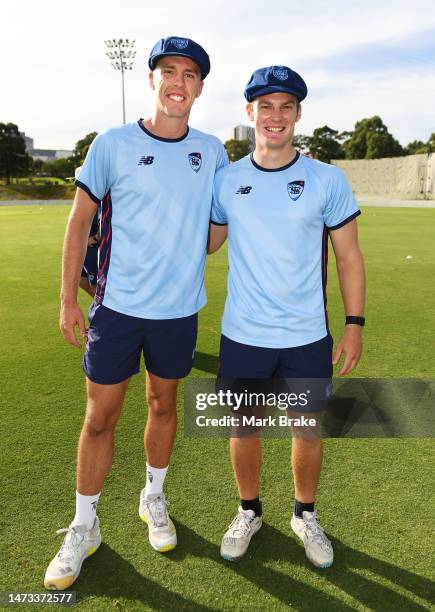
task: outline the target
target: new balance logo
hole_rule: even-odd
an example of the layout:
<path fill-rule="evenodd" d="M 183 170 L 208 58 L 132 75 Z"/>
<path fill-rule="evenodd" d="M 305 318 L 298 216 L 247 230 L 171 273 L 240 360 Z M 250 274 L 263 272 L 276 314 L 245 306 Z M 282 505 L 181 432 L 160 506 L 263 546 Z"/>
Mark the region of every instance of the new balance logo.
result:
<path fill-rule="evenodd" d="M 139 161 L 138 164 L 139 165 L 148 165 L 152 164 L 154 160 L 154 156 L 142 156 Z"/>
<path fill-rule="evenodd" d="M 237 189 L 236 194 L 249 194 L 252 189 L 252 186 L 240 186 L 238 190 Z"/>

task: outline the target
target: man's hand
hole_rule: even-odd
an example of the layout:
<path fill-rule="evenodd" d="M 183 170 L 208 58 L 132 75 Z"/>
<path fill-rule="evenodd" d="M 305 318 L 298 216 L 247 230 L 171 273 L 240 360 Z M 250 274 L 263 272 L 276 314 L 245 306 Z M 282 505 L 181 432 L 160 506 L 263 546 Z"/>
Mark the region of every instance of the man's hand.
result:
<path fill-rule="evenodd" d="M 88 241 L 88 247 L 92 247 L 98 244 L 99 240 L 99 236 L 98 233 L 97 234 L 89 236 Z"/>
<path fill-rule="evenodd" d="M 345 359 L 343 365 L 338 374 L 343 375 L 350 373 L 357 365 L 361 356 L 362 350 L 362 327 L 357 325 L 347 325 L 343 334 L 338 343 L 334 354 L 332 364 L 336 365 L 340 359 L 343 352 Z"/>
<path fill-rule="evenodd" d="M 67 342 L 78 348 L 82 347 L 75 334 L 75 328 L 78 326 L 80 334 L 83 338 L 87 338 L 87 331 L 83 314 L 77 303 L 67 303 L 61 302 L 60 321 L 60 329 L 63 336 Z"/>

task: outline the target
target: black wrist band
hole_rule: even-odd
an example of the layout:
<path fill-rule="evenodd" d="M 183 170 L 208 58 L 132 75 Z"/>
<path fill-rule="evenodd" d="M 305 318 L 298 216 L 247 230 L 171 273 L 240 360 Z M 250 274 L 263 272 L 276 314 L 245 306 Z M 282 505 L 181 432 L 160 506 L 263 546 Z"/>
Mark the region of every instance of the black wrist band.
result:
<path fill-rule="evenodd" d="M 365 324 L 365 318 L 360 316 L 346 316 L 345 321 L 345 325 L 352 324 L 358 325 L 360 326 L 364 326 Z"/>

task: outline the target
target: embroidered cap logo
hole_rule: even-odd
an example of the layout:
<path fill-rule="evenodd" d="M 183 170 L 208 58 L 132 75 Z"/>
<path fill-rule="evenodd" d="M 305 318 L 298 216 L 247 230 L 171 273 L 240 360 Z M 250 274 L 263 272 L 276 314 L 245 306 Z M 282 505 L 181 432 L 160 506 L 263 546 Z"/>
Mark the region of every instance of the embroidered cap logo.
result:
<path fill-rule="evenodd" d="M 288 70 L 284 68 L 277 68 L 272 71 L 273 76 L 279 80 L 284 81 L 288 79 Z"/>
<path fill-rule="evenodd" d="M 183 38 L 172 38 L 171 40 L 171 44 L 172 44 L 177 48 L 181 50 L 186 48 L 188 45 L 188 40 Z"/>

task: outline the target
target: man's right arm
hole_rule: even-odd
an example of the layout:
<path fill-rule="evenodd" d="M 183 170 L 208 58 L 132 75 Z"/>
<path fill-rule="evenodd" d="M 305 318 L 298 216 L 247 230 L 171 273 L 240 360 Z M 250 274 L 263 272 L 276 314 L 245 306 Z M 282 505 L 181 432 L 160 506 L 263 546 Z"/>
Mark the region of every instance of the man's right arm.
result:
<path fill-rule="evenodd" d="M 75 327 L 79 327 L 80 335 L 86 338 L 86 328 L 84 316 L 77 302 L 77 297 L 82 267 L 86 252 L 91 224 L 96 210 L 96 204 L 82 188 L 78 187 L 76 191 L 74 202 L 67 224 L 63 247 L 62 270 L 62 285 L 60 297 L 61 304 L 60 317 L 60 328 L 65 340 L 74 346 L 80 348 L 81 346 L 75 335 Z"/>

